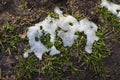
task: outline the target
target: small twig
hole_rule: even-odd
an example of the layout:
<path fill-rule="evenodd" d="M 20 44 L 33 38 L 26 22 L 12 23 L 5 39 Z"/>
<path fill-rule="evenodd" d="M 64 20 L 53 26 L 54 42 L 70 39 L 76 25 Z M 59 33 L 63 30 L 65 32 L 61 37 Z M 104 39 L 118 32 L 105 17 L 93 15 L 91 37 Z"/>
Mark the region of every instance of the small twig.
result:
<path fill-rule="evenodd" d="M 1 78 L 1 67 L 0 69 L 0 80 Z"/>
<path fill-rule="evenodd" d="M 4 47 L 1 41 L 0 40 L 0 45 L 1 45 L 3 49 Z"/>
<path fill-rule="evenodd" d="M 8 49 L 4 52 L 8 52 L 9 55 L 11 55 L 11 51 L 10 48 L 6 48 Z"/>

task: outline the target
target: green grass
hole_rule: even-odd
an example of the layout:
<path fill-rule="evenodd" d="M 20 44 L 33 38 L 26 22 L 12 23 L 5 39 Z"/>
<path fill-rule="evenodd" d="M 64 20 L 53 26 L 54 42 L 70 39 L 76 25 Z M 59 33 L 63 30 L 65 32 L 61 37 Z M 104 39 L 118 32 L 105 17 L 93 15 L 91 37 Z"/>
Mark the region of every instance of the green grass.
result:
<path fill-rule="evenodd" d="M 46 34 L 46 35 L 41 36 L 40 40 L 47 48 L 51 48 L 53 45 L 51 41 L 50 43 L 50 34 Z"/>
<path fill-rule="evenodd" d="M 17 72 L 16 80 L 26 79 L 24 80 L 26 80 L 31 78 L 31 74 L 34 72 L 38 72 L 40 70 L 37 70 L 37 64 L 40 64 L 38 63 L 37 62 L 37 58 L 35 56 L 31 55 L 30 57 L 26 59 L 22 58 L 21 58 L 19 62 L 19 66 Z"/>
<path fill-rule="evenodd" d="M 18 43 L 20 43 L 28 40 L 26 39 L 22 39 L 19 37 L 19 33 L 17 32 L 15 27 L 14 26 L 10 26 L 12 25 L 7 21 L 6 20 L 3 24 L 3 28 L 4 29 L 0 30 L 0 38 L 1 36 L 0 41 L 0 48 L 4 50 L 6 50 L 4 51 L 8 54 L 12 54 L 10 53 L 14 52 L 15 48 L 19 47 L 18 46 Z"/>
<path fill-rule="evenodd" d="M 104 26 L 106 28 L 106 31 L 108 31 L 108 33 L 109 35 L 107 35 L 108 36 L 111 35 L 111 34 L 109 34 L 110 31 L 112 33 L 112 37 L 111 40 L 112 40 L 118 43 L 120 43 L 120 37 L 119 36 L 120 35 L 120 18 L 116 17 L 117 16 L 112 14 L 110 11 L 107 10 L 106 8 L 102 8 L 100 7 L 98 8 L 100 16 L 102 16 L 104 18 Z M 106 35 L 106 34 L 105 35 Z"/>
<path fill-rule="evenodd" d="M 59 15 L 53 12 L 49 11 L 47 13 L 50 17 L 54 18 L 58 18 L 59 16 Z"/>
<path fill-rule="evenodd" d="M 120 20 L 117 16 L 116 18 L 116 15 L 114 15 L 109 11 L 105 8 L 101 8 L 99 9 L 101 14 L 103 17 L 105 21 L 105 25 L 109 27 L 113 27 L 117 30 L 115 31 L 119 31 L 120 33 Z"/>
<path fill-rule="evenodd" d="M 22 3 L 19 7 L 18 5 L 19 9 L 20 9 L 24 10 L 27 9 L 27 3 L 25 1 L 23 5 Z"/>
<path fill-rule="evenodd" d="M 105 60 L 103 59 L 109 56 L 110 54 L 109 49 L 108 51 L 104 42 L 105 39 L 104 34 L 105 36 L 105 31 L 101 28 L 100 30 L 100 27 L 97 33 L 98 37 L 99 35 L 99 40 L 97 43 L 96 41 L 93 47 L 93 53 L 89 55 L 90 54 L 83 54 L 84 58 L 83 56 L 84 62 L 84 63 L 88 65 L 90 68 L 91 69 L 96 73 L 97 73 L 104 78 L 106 77 L 106 76 L 105 72 L 106 74 L 105 69 L 103 66 L 103 62 L 101 61 Z"/>

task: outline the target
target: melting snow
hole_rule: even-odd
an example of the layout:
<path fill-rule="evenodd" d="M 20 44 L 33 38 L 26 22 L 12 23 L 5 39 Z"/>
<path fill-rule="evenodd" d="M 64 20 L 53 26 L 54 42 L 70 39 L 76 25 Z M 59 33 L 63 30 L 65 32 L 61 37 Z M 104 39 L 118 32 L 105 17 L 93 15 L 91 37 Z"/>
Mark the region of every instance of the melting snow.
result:
<path fill-rule="evenodd" d="M 28 53 L 33 52 L 34 52 L 34 54 L 40 59 L 38 60 L 42 60 L 42 55 L 46 52 L 50 51 L 50 55 L 53 55 L 61 53 L 59 52 L 61 51 L 57 50 L 55 46 L 54 45 L 54 44 L 56 37 L 57 36 L 61 38 L 63 42 L 63 45 L 66 47 L 71 47 L 75 41 L 79 36 L 74 33 L 78 31 L 81 32 L 83 31 L 87 37 L 87 41 L 85 49 L 86 52 L 91 53 L 92 53 L 92 49 L 93 43 L 99 39 L 96 35 L 97 27 L 97 25 L 85 18 L 78 22 L 73 16 L 69 15 L 64 16 L 62 13 L 63 13 L 57 6 L 54 10 L 56 14 L 57 13 L 59 15 L 59 19 L 56 19 L 49 16 L 44 19 L 46 20 L 43 20 L 43 21 L 36 24 L 35 25 L 28 28 L 27 36 L 29 40 L 29 43 L 31 47 L 30 51 L 25 52 L 23 56 L 25 57 L 23 58 L 27 58 L 28 57 Z M 44 33 L 46 34 L 50 34 L 50 42 L 54 43 L 53 44 L 53 46 L 49 49 L 46 48 L 44 44 L 40 41 L 40 37 L 43 35 L 42 31 L 46 32 Z M 60 29 L 57 34 L 56 31 L 59 26 Z M 39 39 L 36 41 L 35 37 Z"/>
<path fill-rule="evenodd" d="M 78 37 L 78 35 L 75 35 L 75 33 L 80 25 L 79 26 L 79 22 L 72 16 L 68 15 L 64 16 L 62 14 L 58 16 L 60 17 L 58 21 L 58 25 L 62 30 L 59 31 L 57 35 L 61 38 L 65 47 L 67 47 L 65 46 L 71 47 L 74 42 Z"/>
<path fill-rule="evenodd" d="M 120 5 L 112 3 L 113 2 L 109 2 L 106 0 L 102 0 L 101 6 L 106 8 L 113 14 L 120 18 L 120 14 L 119 9 L 120 11 Z"/>
<path fill-rule="evenodd" d="M 97 37 L 95 33 L 97 30 L 97 25 L 90 21 L 87 20 L 89 19 L 84 18 L 86 19 L 82 19 L 80 22 L 80 25 L 79 30 L 84 32 L 87 37 L 87 41 L 86 45 L 85 50 L 86 51 L 89 53 L 92 53 L 92 46 L 95 41 L 98 41 L 99 38 Z"/>
<path fill-rule="evenodd" d="M 29 57 L 28 56 L 28 52 L 25 52 L 23 56 L 25 58 Z"/>
<path fill-rule="evenodd" d="M 51 50 L 50 52 L 50 56 L 51 55 L 59 54 L 60 52 L 61 51 L 57 50 L 55 46 L 52 46 L 50 50 Z"/>
<path fill-rule="evenodd" d="M 58 14 L 62 14 L 63 13 L 60 9 L 59 7 L 55 7 L 54 9 L 54 13 L 55 12 Z"/>

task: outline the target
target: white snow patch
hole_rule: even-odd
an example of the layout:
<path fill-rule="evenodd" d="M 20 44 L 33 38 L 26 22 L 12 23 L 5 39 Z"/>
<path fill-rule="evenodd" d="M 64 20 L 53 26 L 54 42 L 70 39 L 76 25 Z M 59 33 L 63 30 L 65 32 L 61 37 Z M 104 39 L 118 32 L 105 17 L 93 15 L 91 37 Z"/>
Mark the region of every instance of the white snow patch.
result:
<path fill-rule="evenodd" d="M 23 55 L 24 58 L 27 58 L 29 56 L 28 53 L 29 52 L 25 52 Z"/>
<path fill-rule="evenodd" d="M 56 41 L 56 36 L 60 37 L 62 39 L 63 43 L 63 44 L 66 48 L 67 46 L 70 47 L 72 46 L 79 36 L 74 33 L 78 31 L 81 32 L 83 31 L 87 37 L 87 43 L 85 49 L 86 52 L 91 53 L 92 53 L 92 47 L 94 42 L 98 40 L 98 39 L 97 35 L 96 37 L 97 25 L 85 18 L 78 22 L 73 16 L 69 15 L 64 16 L 62 13 L 62 11 L 57 7 L 53 10 L 59 15 L 59 19 L 52 18 L 49 16 L 45 18 L 46 19 L 36 24 L 35 25 L 28 28 L 27 36 L 29 40 L 29 43 L 31 47 L 30 51 L 35 53 L 34 54 L 40 59 L 38 60 L 42 60 L 42 55 L 46 52 L 50 51 L 50 55 L 60 54 L 58 53 L 60 53 L 59 49 L 58 51 L 54 45 L 55 39 Z M 40 37 L 43 36 L 43 35 L 42 31 L 43 32 L 44 30 L 45 34 L 50 34 L 50 42 L 54 43 L 53 44 L 53 46 L 49 49 L 46 48 L 44 44 L 40 41 Z M 28 57 L 28 53 L 31 53 L 28 51 L 23 55 L 25 57 L 23 58 L 27 58 Z M 56 31 L 56 30 L 59 26 L 60 30 L 60 32 L 59 30 L 57 34 Z M 35 39 L 38 38 L 38 40 Z"/>
<path fill-rule="evenodd" d="M 46 33 L 46 34 L 50 34 L 51 39 L 50 40 L 53 44 L 55 41 L 56 34 L 55 31 L 56 30 L 58 26 L 57 25 L 57 20 L 53 18 L 52 19 L 49 15 L 45 20 L 41 22 L 41 25 L 43 29 Z"/>
<path fill-rule="evenodd" d="M 72 46 L 74 42 L 78 37 L 78 35 L 76 35 L 70 32 L 59 31 L 58 36 L 62 39 L 63 43 L 63 44 L 66 48 L 67 46 L 70 47 Z"/>
<path fill-rule="evenodd" d="M 89 53 L 92 53 L 92 47 L 94 42 L 97 41 L 98 41 L 99 38 L 96 36 L 97 26 L 97 25 L 85 18 L 86 19 L 82 19 L 80 22 L 80 25 L 79 30 L 84 32 L 85 33 L 87 37 L 87 41 L 86 45 L 85 50 L 86 51 Z"/>
<path fill-rule="evenodd" d="M 29 27 L 27 34 L 28 40 L 29 38 L 29 43 L 31 47 L 31 52 L 35 52 L 34 53 L 41 61 L 42 59 L 42 54 L 48 51 L 48 49 L 42 44 L 40 40 L 36 41 L 35 39 L 36 37 L 39 38 L 42 36 L 42 33 L 39 26 L 35 25 L 36 26 Z M 27 51 L 26 53 L 23 55 L 27 55 Z M 26 57 L 28 56 L 23 56 Z"/>
<path fill-rule="evenodd" d="M 32 46 L 31 44 L 31 49 L 37 57 L 41 60 L 42 60 L 42 57 L 43 53 L 47 52 L 48 50 L 40 41 L 34 42 L 35 41 L 31 42 L 34 44 Z"/>
<path fill-rule="evenodd" d="M 62 14 L 64 12 L 62 11 L 61 11 L 59 7 L 55 7 L 54 10 L 54 12 L 58 14 Z"/>
<path fill-rule="evenodd" d="M 31 54 L 31 50 L 29 50 L 27 51 L 23 54 L 24 59 L 25 57 L 26 59 L 29 55 L 30 52 Z"/>
<path fill-rule="evenodd" d="M 50 50 L 50 55 L 55 55 L 60 53 L 60 51 L 55 48 L 57 47 L 53 46 L 52 46 Z"/>
<path fill-rule="evenodd" d="M 106 8 L 113 14 L 120 18 L 120 12 L 117 11 L 120 11 L 120 5 L 110 2 L 109 2 L 106 0 L 102 0 L 101 6 Z"/>
<path fill-rule="evenodd" d="M 78 35 L 75 35 L 75 33 L 77 30 L 79 26 L 79 24 L 77 20 L 72 16 L 68 15 L 66 16 L 60 15 L 60 17 L 58 21 L 58 25 L 62 30 L 61 29 L 58 33 L 58 35 L 62 40 L 63 41 L 65 48 L 66 46 L 71 47 L 74 42 L 78 37 Z"/>

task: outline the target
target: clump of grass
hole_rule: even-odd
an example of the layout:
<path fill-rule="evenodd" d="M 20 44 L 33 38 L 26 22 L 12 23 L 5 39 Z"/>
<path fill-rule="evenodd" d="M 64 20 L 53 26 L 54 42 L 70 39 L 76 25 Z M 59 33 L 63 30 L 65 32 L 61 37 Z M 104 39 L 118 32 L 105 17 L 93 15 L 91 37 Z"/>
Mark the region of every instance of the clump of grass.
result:
<path fill-rule="evenodd" d="M 50 11 L 46 13 L 53 18 L 59 18 L 59 15 L 53 12 Z"/>
<path fill-rule="evenodd" d="M 20 59 L 19 63 L 19 67 L 18 67 L 16 79 L 19 80 L 24 79 L 27 80 L 25 79 L 30 79 L 31 78 L 31 74 L 34 72 L 38 72 L 37 68 L 36 67 L 38 63 L 37 64 L 37 60 L 35 56 L 31 55 L 30 57 L 26 59 L 22 58 Z"/>
<path fill-rule="evenodd" d="M 63 70 L 64 65 L 69 61 L 69 57 L 62 56 L 64 57 L 56 56 L 53 57 L 49 56 L 45 56 L 45 60 L 42 62 L 44 62 L 44 66 L 42 68 L 41 72 L 45 75 L 52 79 L 58 78 L 58 79 L 62 78 Z"/>
<path fill-rule="evenodd" d="M 43 67 L 41 68 L 40 72 L 45 75 L 51 79 L 62 79 L 62 76 L 65 74 L 63 73 L 67 71 L 64 71 L 64 68 L 67 63 L 70 63 L 69 67 L 68 71 L 69 69 L 69 73 L 71 73 L 75 71 L 74 64 L 73 66 L 71 61 L 70 61 L 72 54 L 67 50 L 69 49 L 62 46 L 62 42 L 60 38 L 58 36 L 57 39 L 54 45 L 55 45 L 57 49 L 61 51 L 61 54 L 53 56 L 50 56 L 49 53 L 44 55 L 42 63 L 43 63 Z"/>
<path fill-rule="evenodd" d="M 20 5 L 19 8 L 23 10 L 27 9 L 27 2 L 25 2 L 25 3 Z"/>
<path fill-rule="evenodd" d="M 120 36 L 119 38 L 120 30 L 120 18 L 119 18 L 115 15 L 114 15 L 109 11 L 105 8 L 98 7 L 98 13 L 101 14 L 99 15 L 103 17 L 104 21 L 104 27 L 106 27 L 106 31 L 108 31 L 107 35 L 108 33 L 107 37 L 108 36 L 112 35 L 109 33 L 113 33 L 112 36 L 111 40 L 112 40 L 116 42 L 119 42 Z"/>
<path fill-rule="evenodd" d="M 109 27 L 113 27 L 117 30 L 115 31 L 119 31 L 120 33 L 120 26 L 119 28 L 120 24 L 120 20 L 117 16 L 116 18 L 116 15 L 114 15 L 109 11 L 105 8 L 99 8 L 99 10 L 105 21 L 105 25 Z"/>
<path fill-rule="evenodd" d="M 3 24 L 4 31 L 5 30 L 13 31 L 11 30 L 15 29 L 10 25 L 8 21 L 5 21 Z"/>
<path fill-rule="evenodd" d="M 51 48 L 53 44 L 52 43 L 51 41 L 50 43 L 50 34 L 45 34 L 47 35 L 43 35 L 40 39 L 40 40 L 47 48 Z"/>
<path fill-rule="evenodd" d="M 103 28 L 99 28 L 98 32 L 97 33 L 98 37 L 99 35 L 99 41 L 94 44 L 93 49 L 93 53 L 91 54 L 82 53 L 83 57 L 83 61 L 84 59 L 83 63 L 85 64 L 92 70 L 96 73 L 98 74 L 103 78 L 105 78 L 108 73 L 106 72 L 104 67 L 103 66 L 103 62 L 104 58 L 108 57 L 110 54 L 109 50 L 107 50 L 105 43 L 104 39 L 105 41 L 105 35 L 104 37 L 105 33 L 105 32 Z"/>
<path fill-rule="evenodd" d="M 3 30 L 0 31 L 0 37 L 1 35 L 0 41 L 2 46 L 1 49 L 3 49 L 7 52 L 5 53 L 11 53 L 11 50 L 13 50 L 13 48 L 16 48 L 17 43 L 21 40 L 19 36 L 18 38 L 17 32 L 16 32 L 14 27 L 10 25 L 11 24 L 7 21 L 5 21 L 3 25 Z"/>

